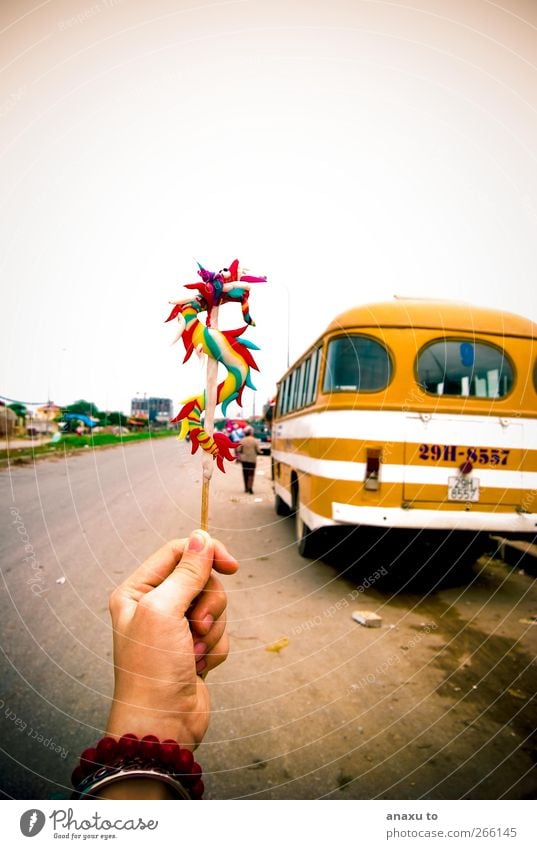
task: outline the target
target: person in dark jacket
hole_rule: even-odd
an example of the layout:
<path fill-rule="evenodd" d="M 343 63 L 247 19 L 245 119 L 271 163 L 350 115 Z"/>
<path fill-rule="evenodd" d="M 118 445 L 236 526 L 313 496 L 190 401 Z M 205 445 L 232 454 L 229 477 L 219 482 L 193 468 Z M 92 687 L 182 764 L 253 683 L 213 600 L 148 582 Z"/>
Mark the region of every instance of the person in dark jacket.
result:
<path fill-rule="evenodd" d="M 245 492 L 249 494 L 253 494 L 253 485 L 257 459 L 257 455 L 261 453 L 258 442 L 253 435 L 253 430 L 250 426 L 245 429 L 245 435 L 237 447 L 236 451 L 237 457 L 242 466 Z"/>

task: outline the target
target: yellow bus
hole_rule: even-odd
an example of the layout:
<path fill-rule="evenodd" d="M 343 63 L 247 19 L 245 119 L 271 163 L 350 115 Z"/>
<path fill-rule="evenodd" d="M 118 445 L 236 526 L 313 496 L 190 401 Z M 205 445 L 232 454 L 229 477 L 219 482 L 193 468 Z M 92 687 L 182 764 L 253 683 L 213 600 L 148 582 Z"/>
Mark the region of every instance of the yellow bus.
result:
<path fill-rule="evenodd" d="M 517 315 L 464 304 L 422 299 L 398 299 L 356 307 L 338 315 L 305 354 L 289 369 L 279 382 L 272 434 L 272 473 L 277 515 L 295 514 L 299 552 L 308 557 L 317 556 L 320 529 L 336 526 L 533 534 L 537 527 L 537 324 Z"/>

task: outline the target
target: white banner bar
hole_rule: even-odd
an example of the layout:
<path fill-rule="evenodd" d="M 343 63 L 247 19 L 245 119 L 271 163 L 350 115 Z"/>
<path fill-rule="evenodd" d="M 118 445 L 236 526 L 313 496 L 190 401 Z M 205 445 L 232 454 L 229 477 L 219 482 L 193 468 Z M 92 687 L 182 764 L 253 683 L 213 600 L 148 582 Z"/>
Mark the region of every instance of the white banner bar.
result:
<path fill-rule="evenodd" d="M 65 844 L 128 846 L 173 848 L 220 847 L 224 849 L 267 849 L 299 847 L 322 849 L 335 845 L 343 847 L 429 847 L 485 847 L 503 846 L 525 849 L 536 846 L 530 801 L 422 801 L 357 800 L 353 801 L 286 801 L 124 802 L 4 801 L 3 808 L 3 845 L 12 849 L 16 847 L 57 847 Z M 33 836 L 36 843 L 28 843 Z"/>

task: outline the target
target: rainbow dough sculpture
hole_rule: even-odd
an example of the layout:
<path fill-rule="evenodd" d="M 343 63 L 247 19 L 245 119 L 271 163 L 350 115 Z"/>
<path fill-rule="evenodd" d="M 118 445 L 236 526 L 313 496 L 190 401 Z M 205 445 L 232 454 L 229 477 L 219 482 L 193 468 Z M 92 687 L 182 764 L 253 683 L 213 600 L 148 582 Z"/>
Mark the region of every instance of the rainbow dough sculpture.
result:
<path fill-rule="evenodd" d="M 173 421 L 181 423 L 179 438 L 190 437 L 193 455 L 200 446 L 205 453 L 204 469 L 204 495 L 202 499 L 202 527 L 207 527 L 208 483 L 211 477 L 214 459 L 220 471 L 225 472 L 224 460 L 234 461 L 232 450 L 233 444 L 226 434 L 212 431 L 215 405 L 221 404 L 224 417 L 230 402 L 235 401 L 242 406 L 242 394 L 245 386 L 255 389 L 251 379 L 251 369 L 259 370 L 251 352 L 259 347 L 248 340 L 240 338 L 247 326 L 234 330 L 219 330 L 217 324 L 219 304 L 236 301 L 241 304 L 242 314 L 247 324 L 254 326 L 249 310 L 249 292 L 251 283 L 266 282 L 266 277 L 253 277 L 240 268 L 237 259 L 229 267 L 215 273 L 207 270 L 198 263 L 201 282 L 187 284 L 185 288 L 196 291 L 185 299 L 171 302 L 174 306 L 166 321 L 178 319 L 179 331 L 174 341 L 182 340 L 185 348 L 184 363 L 188 360 L 194 351 L 208 356 L 207 385 L 200 393 L 184 401 L 180 411 Z M 225 379 L 216 385 L 218 363 L 222 363 L 227 371 Z M 206 325 L 199 320 L 199 313 L 207 312 Z M 201 417 L 205 410 L 205 421 L 202 426 Z"/>

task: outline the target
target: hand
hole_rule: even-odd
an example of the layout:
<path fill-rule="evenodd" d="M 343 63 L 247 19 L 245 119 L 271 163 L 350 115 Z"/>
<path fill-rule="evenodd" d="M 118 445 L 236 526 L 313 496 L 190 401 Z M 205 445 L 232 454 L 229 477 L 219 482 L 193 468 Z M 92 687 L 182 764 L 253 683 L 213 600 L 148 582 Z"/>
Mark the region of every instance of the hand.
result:
<path fill-rule="evenodd" d="M 160 740 L 171 738 L 192 750 L 200 743 L 208 727 L 210 707 L 208 690 L 201 676 L 224 661 L 228 652 L 228 640 L 225 630 L 226 595 L 220 582 L 212 573 L 212 567 L 222 574 L 234 574 L 239 565 L 222 544 L 202 531 L 195 531 L 188 540 L 173 540 L 157 551 L 111 594 L 110 605 L 114 637 L 115 688 L 106 734 L 117 737 L 129 732 L 140 736 L 154 733 Z"/>

